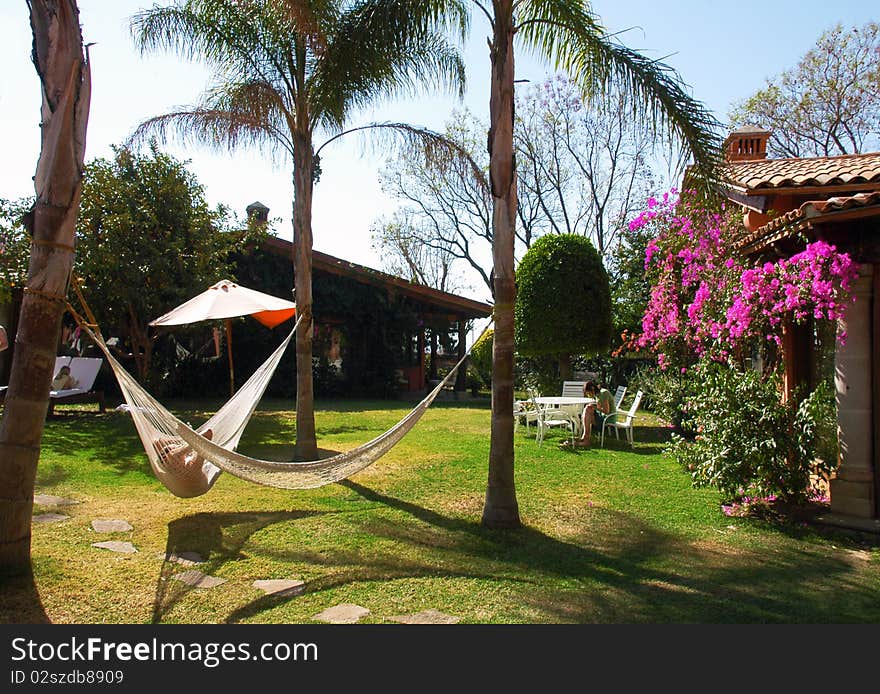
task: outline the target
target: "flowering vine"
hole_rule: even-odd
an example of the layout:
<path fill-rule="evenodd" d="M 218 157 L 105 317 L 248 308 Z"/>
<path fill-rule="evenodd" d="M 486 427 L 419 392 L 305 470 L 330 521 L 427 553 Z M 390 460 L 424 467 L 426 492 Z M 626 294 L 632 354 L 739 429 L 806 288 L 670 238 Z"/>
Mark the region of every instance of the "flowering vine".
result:
<path fill-rule="evenodd" d="M 823 241 L 809 243 L 805 249 L 789 258 L 752 266 L 737 250 L 737 240 L 742 237 L 743 228 L 731 213 L 717 213 L 701 208 L 690 194 L 679 194 L 674 190 L 659 198 L 649 198 L 646 210 L 630 223 L 631 232 L 648 226 L 656 228 L 657 234 L 646 248 L 645 271 L 652 287 L 649 302 L 642 321 L 642 334 L 635 338 L 635 345 L 656 352 L 661 369 L 672 363 L 687 363 L 693 355 L 725 360 L 748 342 L 757 339 L 780 345 L 782 323 L 789 318 L 799 323 L 809 318 L 836 320 L 843 316 L 858 267 L 846 253 Z"/>

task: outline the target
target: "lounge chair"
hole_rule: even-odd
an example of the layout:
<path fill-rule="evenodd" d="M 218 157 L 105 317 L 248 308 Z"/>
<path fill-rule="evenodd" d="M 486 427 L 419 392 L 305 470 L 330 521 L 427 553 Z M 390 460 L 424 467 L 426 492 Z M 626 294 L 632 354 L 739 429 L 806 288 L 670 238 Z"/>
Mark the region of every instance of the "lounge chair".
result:
<path fill-rule="evenodd" d="M 98 403 L 100 413 L 105 413 L 105 403 L 103 391 L 93 389 L 96 378 L 103 362 L 102 358 L 76 357 L 62 356 L 57 357 L 53 374 L 57 374 L 62 366 L 69 366 L 71 375 L 76 381 L 78 385 L 74 388 L 50 391 L 50 398 L 48 414 L 52 416 L 56 405 L 84 403 Z"/>

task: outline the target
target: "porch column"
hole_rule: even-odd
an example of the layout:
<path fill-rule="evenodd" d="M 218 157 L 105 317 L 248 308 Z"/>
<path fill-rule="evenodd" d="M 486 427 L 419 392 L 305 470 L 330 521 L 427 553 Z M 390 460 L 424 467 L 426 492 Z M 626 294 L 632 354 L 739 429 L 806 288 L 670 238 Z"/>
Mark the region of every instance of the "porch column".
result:
<path fill-rule="evenodd" d="M 431 327 L 430 352 L 430 367 L 427 380 L 432 381 L 436 379 L 438 374 L 437 365 L 438 339 L 436 324 Z"/>
<path fill-rule="evenodd" d="M 466 343 L 467 334 L 466 333 L 466 327 L 467 321 L 460 318 L 458 322 L 458 348 L 457 352 L 459 361 L 465 356 L 467 350 Z M 454 389 L 455 391 L 462 392 L 467 390 L 467 379 L 468 361 L 464 362 L 456 374 Z"/>
<path fill-rule="evenodd" d="M 872 265 L 864 264 L 853 287 L 854 302 L 848 306 L 845 319 L 846 344 L 838 347 L 835 359 L 835 380 L 837 396 L 839 452 L 839 466 L 836 477 L 831 482 L 831 506 L 833 512 L 863 518 L 873 518 L 875 514 L 873 450 L 874 427 L 873 406 L 873 366 L 872 352 L 880 345 L 873 345 L 874 324 L 874 274 Z"/>
<path fill-rule="evenodd" d="M 424 389 L 426 384 L 425 379 L 425 374 L 426 370 L 425 365 L 425 328 L 420 326 L 417 338 L 418 362 L 418 386 L 415 390 L 420 390 Z"/>

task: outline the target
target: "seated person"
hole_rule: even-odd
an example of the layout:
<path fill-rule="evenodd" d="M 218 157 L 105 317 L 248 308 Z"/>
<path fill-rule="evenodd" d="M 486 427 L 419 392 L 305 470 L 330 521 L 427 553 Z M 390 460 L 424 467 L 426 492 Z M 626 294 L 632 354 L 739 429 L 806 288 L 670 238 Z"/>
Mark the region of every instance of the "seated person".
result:
<path fill-rule="evenodd" d="M 57 391 L 76 388 L 79 384 L 77 380 L 71 375 L 69 366 L 66 365 L 61 367 L 59 371 L 52 381 L 51 390 Z"/>
<path fill-rule="evenodd" d="M 588 405 L 584 408 L 582 416 L 582 424 L 583 436 L 575 443 L 579 446 L 589 447 L 593 426 L 601 427 L 606 417 L 615 412 L 614 397 L 608 389 L 599 386 L 596 382 L 591 380 L 584 385 L 584 396 L 596 399 L 596 403 Z"/>
<path fill-rule="evenodd" d="M 154 441 L 153 445 L 164 467 L 178 474 L 189 472 L 200 472 L 205 460 L 180 438 L 176 437 L 161 438 Z M 210 428 L 201 434 L 206 440 L 212 440 L 213 432 Z"/>

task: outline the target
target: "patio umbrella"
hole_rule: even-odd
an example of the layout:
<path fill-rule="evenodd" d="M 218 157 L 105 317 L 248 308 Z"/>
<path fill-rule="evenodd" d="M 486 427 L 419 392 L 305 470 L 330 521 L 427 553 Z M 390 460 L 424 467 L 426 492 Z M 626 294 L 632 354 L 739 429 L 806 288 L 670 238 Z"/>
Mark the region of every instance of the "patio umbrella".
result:
<path fill-rule="evenodd" d="M 272 328 L 291 318 L 297 310 L 294 303 L 241 286 L 229 280 L 221 280 L 200 294 L 149 323 L 153 327 L 187 324 L 209 320 L 226 320 L 231 393 L 234 393 L 234 376 L 231 334 L 231 318 L 250 315 L 266 326 Z"/>

